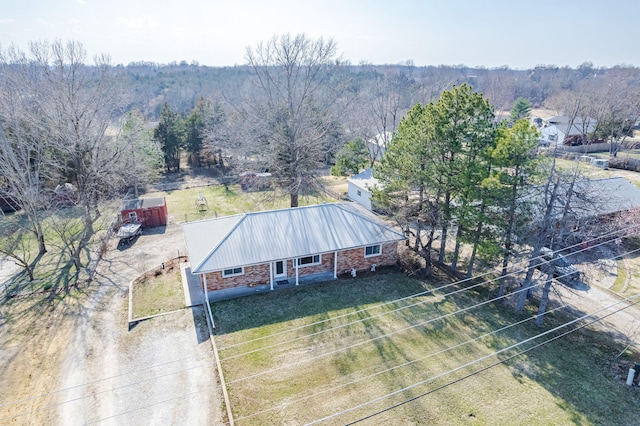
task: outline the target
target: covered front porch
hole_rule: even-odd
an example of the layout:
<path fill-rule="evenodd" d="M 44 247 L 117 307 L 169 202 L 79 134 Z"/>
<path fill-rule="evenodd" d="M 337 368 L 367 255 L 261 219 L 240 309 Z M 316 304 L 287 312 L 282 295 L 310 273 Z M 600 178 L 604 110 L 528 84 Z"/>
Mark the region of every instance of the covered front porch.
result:
<path fill-rule="evenodd" d="M 210 302 L 232 299 L 234 298 L 273 291 L 282 290 L 296 287 L 296 277 L 285 279 L 280 279 L 273 283 L 273 290 L 270 283 L 250 286 L 241 286 L 230 288 L 217 290 L 208 292 L 208 298 Z M 307 285 L 336 279 L 333 272 L 322 272 L 320 273 L 310 274 L 298 277 L 298 286 Z"/>

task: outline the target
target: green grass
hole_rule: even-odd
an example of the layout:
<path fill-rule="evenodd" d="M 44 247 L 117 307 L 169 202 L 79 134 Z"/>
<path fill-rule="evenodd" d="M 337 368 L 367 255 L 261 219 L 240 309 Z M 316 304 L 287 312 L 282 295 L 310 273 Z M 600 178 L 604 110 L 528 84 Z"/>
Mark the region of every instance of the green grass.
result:
<path fill-rule="evenodd" d="M 191 221 L 220 216 L 226 216 L 245 212 L 276 209 L 289 207 L 290 200 L 288 195 L 273 191 L 249 192 L 243 192 L 239 185 L 230 185 L 227 191 L 223 185 L 211 186 L 164 192 L 159 192 L 146 195 L 147 197 L 158 196 L 166 196 L 168 213 L 177 222 Z M 336 201 L 322 194 L 306 195 L 300 197 L 300 205 L 308 205 Z M 196 206 L 196 201 L 200 193 L 207 199 L 208 211 L 204 212 L 199 212 Z"/>
<path fill-rule="evenodd" d="M 184 307 L 184 294 L 179 271 L 170 273 L 162 274 L 147 278 L 133 285 L 133 295 L 132 300 L 133 318 L 140 318 L 180 309 Z"/>
<path fill-rule="evenodd" d="M 445 283 L 441 281 L 426 283 L 393 273 L 363 278 L 342 280 L 216 303 L 212 307 L 219 334 L 216 338 L 236 420 L 242 424 L 273 424 L 309 422 L 362 403 L 448 371 L 541 332 L 531 321 L 497 334 L 463 345 L 468 340 L 523 319 L 504 306 L 491 304 L 403 331 L 398 331 L 488 299 L 488 294 L 465 292 L 455 297 L 426 294 L 401 302 L 392 301 Z M 369 424 L 467 424 L 472 421 L 482 424 L 634 424 L 637 420 L 636 410 L 640 395 L 635 389 L 629 390 L 612 372 L 613 359 L 620 349 L 610 335 L 588 330 L 583 330 L 398 408 L 371 420 Z M 342 424 L 448 383 L 496 361 L 495 357 L 332 420 L 330 424 Z M 568 318 L 549 314 L 546 320 L 549 328 L 565 322 Z M 375 374 L 401 364 L 407 365 L 384 373 Z M 514 353 L 510 351 L 500 355 L 501 360 Z"/>

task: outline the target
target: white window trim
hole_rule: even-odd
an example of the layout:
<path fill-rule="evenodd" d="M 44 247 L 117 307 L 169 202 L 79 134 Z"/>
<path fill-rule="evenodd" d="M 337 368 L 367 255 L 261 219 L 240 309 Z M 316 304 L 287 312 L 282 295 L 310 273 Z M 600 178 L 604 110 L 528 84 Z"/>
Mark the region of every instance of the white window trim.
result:
<path fill-rule="evenodd" d="M 374 244 L 376 245 L 366 246 L 364 249 L 364 257 L 367 258 L 371 257 L 380 256 L 382 253 L 382 248 L 381 244 Z M 377 247 L 375 246 L 379 247 L 378 253 L 371 254 L 367 255 L 367 248 L 372 247 Z"/>
<path fill-rule="evenodd" d="M 296 259 L 296 266 L 300 268 L 310 266 L 316 266 L 322 264 L 322 256 L 323 255 L 319 254 L 318 255 L 304 256 Z M 314 258 L 312 257 L 318 256 L 318 262 L 309 263 L 305 264 L 299 264 L 300 260 L 300 259 L 309 257 Z"/>
<path fill-rule="evenodd" d="M 241 271 L 239 273 L 225 274 L 225 270 L 222 270 L 222 276 L 223 278 L 227 278 L 244 275 L 244 267 L 240 267 Z M 237 267 L 235 268 L 228 268 L 227 270 L 232 270 L 238 269 Z"/>

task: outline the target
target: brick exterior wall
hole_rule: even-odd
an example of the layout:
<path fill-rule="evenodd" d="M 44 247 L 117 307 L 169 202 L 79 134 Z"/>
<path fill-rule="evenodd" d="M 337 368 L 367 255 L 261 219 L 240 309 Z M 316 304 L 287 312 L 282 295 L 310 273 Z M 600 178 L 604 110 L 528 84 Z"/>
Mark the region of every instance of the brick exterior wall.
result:
<path fill-rule="evenodd" d="M 365 248 L 363 247 L 339 252 L 337 270 L 338 274 L 349 273 L 352 269 L 356 269 L 357 271 L 370 270 L 373 264 L 377 266 L 395 265 L 397 262 L 397 242 L 382 244 L 381 249 L 381 254 L 379 255 L 364 258 Z"/>
<path fill-rule="evenodd" d="M 337 274 L 349 273 L 353 267 L 359 271 L 370 270 L 373 264 L 377 266 L 393 265 L 397 263 L 397 243 L 382 244 L 380 255 L 364 258 L 365 247 L 338 252 Z M 244 274 L 226 278 L 222 278 L 222 271 L 207 273 L 206 278 L 208 291 L 212 291 L 236 287 L 270 283 L 270 272 L 269 263 L 244 267 Z M 298 271 L 299 277 L 312 274 L 334 272 L 334 252 L 321 254 L 321 264 L 310 266 L 301 266 Z M 287 264 L 287 279 L 295 279 L 296 273 L 293 259 L 288 259 Z"/>

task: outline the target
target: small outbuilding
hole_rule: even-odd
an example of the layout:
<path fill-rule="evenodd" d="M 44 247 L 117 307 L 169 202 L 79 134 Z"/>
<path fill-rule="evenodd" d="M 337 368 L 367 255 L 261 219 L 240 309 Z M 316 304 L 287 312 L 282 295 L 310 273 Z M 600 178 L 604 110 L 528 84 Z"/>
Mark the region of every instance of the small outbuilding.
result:
<path fill-rule="evenodd" d="M 373 175 L 373 170 L 369 168 L 358 174 L 347 179 L 348 185 L 348 198 L 358 203 L 365 207 L 368 210 L 373 210 L 372 201 L 373 189 L 379 189 L 379 182 Z"/>
<path fill-rule="evenodd" d="M 123 223 L 138 223 L 145 227 L 167 226 L 168 220 L 168 213 L 165 196 L 164 197 L 151 198 L 127 200 L 124 201 L 121 209 L 121 219 Z"/>

